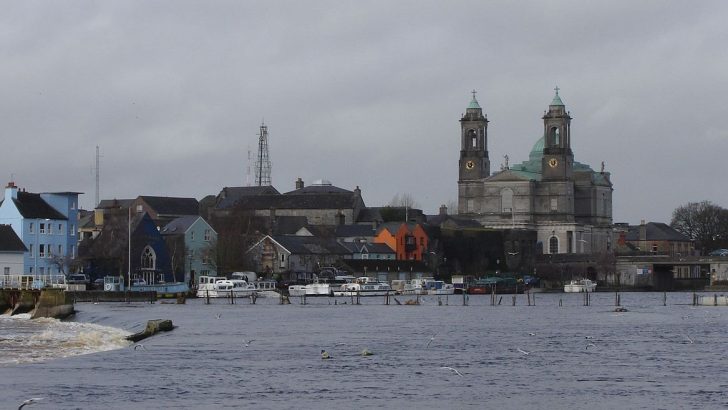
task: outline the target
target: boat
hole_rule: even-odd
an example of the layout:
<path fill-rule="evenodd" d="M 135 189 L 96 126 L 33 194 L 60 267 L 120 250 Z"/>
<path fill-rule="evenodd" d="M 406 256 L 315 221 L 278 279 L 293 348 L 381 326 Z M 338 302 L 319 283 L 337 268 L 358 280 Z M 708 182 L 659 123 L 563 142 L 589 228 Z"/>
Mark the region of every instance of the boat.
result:
<path fill-rule="evenodd" d="M 259 297 L 279 297 L 280 295 L 277 289 L 277 282 L 273 280 L 261 280 L 252 282 L 255 287 L 256 291 L 256 295 Z"/>
<path fill-rule="evenodd" d="M 204 298 L 208 297 L 213 298 L 247 297 L 253 295 L 256 291 L 255 285 L 241 279 L 227 279 L 223 277 L 216 277 L 200 276 L 198 288 L 196 293 L 197 297 Z"/>
<path fill-rule="evenodd" d="M 131 282 L 131 286 L 127 286 L 122 276 L 105 276 L 103 279 L 103 290 L 108 292 L 115 291 L 124 291 L 128 290 L 134 292 L 156 292 L 158 297 L 162 298 L 169 297 L 175 297 L 188 294 L 190 289 L 186 283 L 182 282 L 169 282 L 157 281 L 149 283 L 144 279 L 138 276 L 134 277 Z"/>
<path fill-rule="evenodd" d="M 443 281 L 439 280 L 434 280 L 425 283 L 427 291 L 427 294 L 432 295 L 453 295 L 455 292 L 455 288 L 453 284 L 448 284 Z"/>
<path fill-rule="evenodd" d="M 515 278 L 507 277 L 489 277 L 483 278 L 470 283 L 467 287 L 467 294 L 490 294 L 494 293 L 499 294 L 509 294 L 524 293 L 525 286 L 517 281 Z"/>
<path fill-rule="evenodd" d="M 289 296 L 334 296 L 335 292 L 340 291 L 343 286 L 353 282 L 355 278 L 353 276 L 343 275 L 335 276 L 333 280 L 319 279 L 318 277 L 314 277 L 314 282 L 306 284 L 290 285 L 288 289 L 289 293 Z"/>
<path fill-rule="evenodd" d="M 564 286 L 564 292 L 569 293 L 594 292 L 597 284 L 589 279 L 582 279 L 580 280 L 573 280 L 569 283 Z"/>
<path fill-rule="evenodd" d="M 354 282 L 341 285 L 340 289 L 333 292 L 335 296 L 382 296 L 395 293 L 392 288 L 388 283 L 380 282 L 372 278 L 364 277 L 360 277 Z"/>

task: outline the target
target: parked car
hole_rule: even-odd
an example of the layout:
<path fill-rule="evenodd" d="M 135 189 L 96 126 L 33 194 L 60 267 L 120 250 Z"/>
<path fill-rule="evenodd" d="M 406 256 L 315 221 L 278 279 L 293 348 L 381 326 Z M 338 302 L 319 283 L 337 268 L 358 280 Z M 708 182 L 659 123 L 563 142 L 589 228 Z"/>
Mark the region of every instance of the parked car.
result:
<path fill-rule="evenodd" d="M 68 284 L 84 284 L 88 285 L 89 281 L 88 277 L 84 274 L 69 274 L 66 280 L 67 285 Z"/>

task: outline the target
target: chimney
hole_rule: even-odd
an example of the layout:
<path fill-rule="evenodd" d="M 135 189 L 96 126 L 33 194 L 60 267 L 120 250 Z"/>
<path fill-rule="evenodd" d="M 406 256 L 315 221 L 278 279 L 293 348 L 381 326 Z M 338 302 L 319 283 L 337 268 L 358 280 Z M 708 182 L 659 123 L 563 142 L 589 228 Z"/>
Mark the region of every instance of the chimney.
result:
<path fill-rule="evenodd" d="M 354 193 L 357 195 L 355 196 L 361 197 L 361 190 L 359 186 L 355 186 L 357 187 L 355 188 Z"/>
<path fill-rule="evenodd" d="M 443 216 L 447 215 L 447 206 L 443 204 L 443 205 L 440 206 L 439 211 L 439 215 Z"/>
<path fill-rule="evenodd" d="M 6 187 L 5 191 L 4 198 L 10 198 L 17 199 L 18 188 L 17 187 L 13 181 L 10 181 Z"/>
<path fill-rule="evenodd" d="M 303 189 L 304 187 L 304 181 L 299 177 L 295 182 L 295 186 L 296 190 Z"/>
<path fill-rule="evenodd" d="M 646 235 L 646 227 L 645 220 L 641 220 L 641 223 L 639 229 L 639 240 L 641 241 L 645 241 L 647 240 Z"/>

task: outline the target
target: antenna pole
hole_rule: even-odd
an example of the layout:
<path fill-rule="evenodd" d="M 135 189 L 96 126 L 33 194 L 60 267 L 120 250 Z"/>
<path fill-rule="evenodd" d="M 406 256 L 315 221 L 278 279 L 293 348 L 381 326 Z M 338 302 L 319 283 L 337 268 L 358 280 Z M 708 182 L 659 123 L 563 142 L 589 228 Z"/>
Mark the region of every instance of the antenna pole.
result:
<path fill-rule="evenodd" d="M 95 165 L 95 207 L 98 207 L 100 200 L 100 179 L 99 175 L 100 163 L 100 158 L 99 147 L 97 144 L 96 148 Z"/>

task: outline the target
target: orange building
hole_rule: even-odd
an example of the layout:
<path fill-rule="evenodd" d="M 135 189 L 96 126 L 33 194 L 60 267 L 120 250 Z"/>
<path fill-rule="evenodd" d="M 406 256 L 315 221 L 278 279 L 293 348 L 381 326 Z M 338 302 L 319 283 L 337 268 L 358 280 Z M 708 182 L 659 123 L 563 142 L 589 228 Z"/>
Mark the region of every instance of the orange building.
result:
<path fill-rule="evenodd" d="M 422 261 L 427 253 L 429 242 L 429 238 L 420 224 L 406 223 L 388 223 L 381 225 L 378 229 L 373 241 L 375 243 L 383 243 L 395 250 L 397 260 L 411 260 Z"/>

